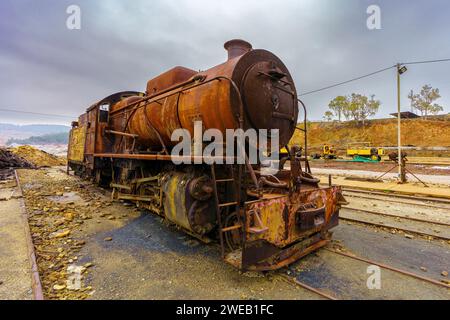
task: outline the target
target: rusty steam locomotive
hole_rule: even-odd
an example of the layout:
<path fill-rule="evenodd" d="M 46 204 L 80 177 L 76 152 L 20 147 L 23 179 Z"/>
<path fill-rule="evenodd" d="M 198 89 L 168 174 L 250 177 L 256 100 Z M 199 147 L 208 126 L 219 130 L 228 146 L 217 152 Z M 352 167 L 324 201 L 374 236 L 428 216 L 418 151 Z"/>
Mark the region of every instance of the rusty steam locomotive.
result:
<path fill-rule="evenodd" d="M 95 103 L 72 124 L 68 153 L 68 169 L 81 177 L 93 179 L 98 184 L 112 188 L 112 198 L 133 202 L 161 216 L 193 236 L 206 242 L 216 239 L 220 244 L 222 259 L 243 270 L 273 270 L 286 265 L 325 245 L 331 239 L 329 229 L 337 225 L 340 205 L 343 200 L 340 187 L 334 186 L 321 187 L 318 180 L 311 175 L 306 152 L 306 133 L 304 148 L 288 145 L 297 125 L 299 102 L 293 80 L 287 68 L 279 58 L 269 51 L 256 49 L 243 40 L 231 40 L 224 44 L 229 56 L 227 61 L 208 70 L 199 72 L 182 67 L 176 67 L 148 81 L 145 92 L 127 91 L 113 94 Z M 174 164 L 171 150 L 176 143 L 170 138 L 175 129 L 184 128 L 190 132 L 194 131 L 194 121 L 202 120 L 204 129 L 215 128 L 223 132 L 227 129 L 279 129 L 279 143 L 287 149 L 279 163 L 279 171 L 273 175 L 265 175 L 260 163 L 252 164 L 247 161 L 240 164 L 207 163 L 202 155 L 194 164 Z M 249 146 L 242 147 L 245 153 Z M 283 168 L 289 162 L 290 168 Z"/>

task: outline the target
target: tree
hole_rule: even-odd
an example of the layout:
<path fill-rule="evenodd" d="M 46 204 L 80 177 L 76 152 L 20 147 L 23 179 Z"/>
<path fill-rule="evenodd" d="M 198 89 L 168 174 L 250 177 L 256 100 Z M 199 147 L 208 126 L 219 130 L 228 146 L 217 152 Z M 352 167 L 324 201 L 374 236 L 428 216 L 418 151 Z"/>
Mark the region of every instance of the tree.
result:
<path fill-rule="evenodd" d="M 334 114 L 338 115 L 340 119 L 341 114 L 348 120 L 362 121 L 363 125 L 365 124 L 365 120 L 370 117 L 374 115 L 378 112 L 379 107 L 381 103 L 379 100 L 375 100 L 375 95 L 372 95 L 370 99 L 366 96 L 359 94 L 353 93 L 349 96 L 339 96 L 332 100 L 329 105 L 330 109 L 334 111 Z M 324 117 L 326 117 L 326 113 Z"/>
<path fill-rule="evenodd" d="M 356 95 L 352 94 L 352 102 L 350 103 L 353 103 L 353 98 L 355 95 L 357 114 L 358 114 L 357 118 L 358 121 L 362 121 L 363 127 L 366 119 L 374 115 L 378 112 L 381 103 L 379 100 L 375 100 L 375 95 L 371 95 L 371 98 L 369 99 L 365 96 L 360 95 L 358 94 Z"/>
<path fill-rule="evenodd" d="M 340 122 L 341 121 L 341 117 L 344 113 L 344 110 L 347 108 L 348 104 L 348 100 L 346 96 L 338 96 L 331 101 L 330 100 L 329 106 L 328 104 L 330 110 L 338 117 L 338 121 Z"/>
<path fill-rule="evenodd" d="M 412 89 L 407 97 L 411 100 L 411 105 L 414 109 L 418 110 L 421 114 L 426 119 L 429 114 L 436 114 L 443 111 L 443 107 L 433 102 L 441 97 L 439 93 L 439 88 L 433 88 L 429 85 L 424 85 L 421 90 L 419 94 L 414 94 Z"/>
<path fill-rule="evenodd" d="M 414 105 L 413 100 L 414 100 L 413 96 L 414 98 L 414 94 L 413 90 L 410 90 L 410 94 L 409 92 L 408 97 L 411 100 L 410 105 L 412 114 L 414 111 Z"/>
<path fill-rule="evenodd" d="M 324 114 L 323 119 L 326 121 L 332 121 L 333 119 L 333 112 L 329 111 L 326 111 Z"/>

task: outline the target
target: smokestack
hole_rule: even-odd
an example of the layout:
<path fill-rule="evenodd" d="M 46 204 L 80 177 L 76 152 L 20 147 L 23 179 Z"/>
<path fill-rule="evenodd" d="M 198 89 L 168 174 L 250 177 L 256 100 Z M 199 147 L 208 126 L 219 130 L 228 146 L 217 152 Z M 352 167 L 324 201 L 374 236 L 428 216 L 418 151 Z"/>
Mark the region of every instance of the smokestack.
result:
<path fill-rule="evenodd" d="M 252 46 L 249 42 L 239 39 L 228 40 L 224 45 L 224 48 L 227 50 L 228 54 L 228 60 L 229 60 L 242 55 L 252 50 Z"/>

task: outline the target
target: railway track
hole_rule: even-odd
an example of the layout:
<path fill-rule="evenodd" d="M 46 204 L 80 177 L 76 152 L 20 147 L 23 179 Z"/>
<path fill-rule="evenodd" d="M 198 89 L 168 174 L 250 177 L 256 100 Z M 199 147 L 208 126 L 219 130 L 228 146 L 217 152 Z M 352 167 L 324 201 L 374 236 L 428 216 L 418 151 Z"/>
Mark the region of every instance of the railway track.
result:
<path fill-rule="evenodd" d="M 393 202 L 392 198 L 402 199 L 406 199 L 418 201 L 422 201 L 438 203 L 445 204 L 449 206 L 450 206 L 450 199 L 439 198 L 437 197 L 419 196 L 404 194 L 391 192 L 389 193 L 377 191 L 362 189 L 348 188 L 344 187 L 342 188 L 345 194 L 345 192 L 350 192 L 360 194 L 378 195 L 391 198 L 388 200 Z"/>
<path fill-rule="evenodd" d="M 426 277 L 401 269 L 382 263 L 368 259 L 352 254 L 339 251 L 329 248 L 324 248 L 324 250 L 343 256 L 373 265 L 377 265 L 381 268 L 392 271 L 418 279 L 436 285 L 449 289 L 450 289 L 450 285 L 431 278 Z"/>
<path fill-rule="evenodd" d="M 408 271 L 388 265 L 384 263 L 379 262 L 355 255 L 356 254 L 347 253 L 326 247 L 322 249 L 338 255 L 339 255 L 372 265 L 380 266 L 378 267 L 388 270 L 426 282 L 437 286 L 447 288 L 445 289 L 450 289 L 450 285 L 432 278 L 427 277 Z M 336 295 L 326 292 L 322 289 L 315 288 L 299 280 L 295 277 L 290 276 L 283 273 L 278 273 L 277 275 L 286 281 L 301 288 L 305 289 L 318 295 L 326 299 L 331 300 L 340 300 Z"/>
<path fill-rule="evenodd" d="M 369 210 L 364 209 L 360 209 L 351 207 L 343 206 L 342 208 L 346 210 L 349 210 L 357 212 L 361 212 L 370 213 L 370 214 L 384 216 L 388 217 L 404 219 L 419 222 L 433 224 L 446 226 L 450 226 L 450 223 L 432 220 L 422 219 L 408 216 L 398 215 L 388 213 Z"/>
<path fill-rule="evenodd" d="M 381 192 L 344 188 L 344 195 L 349 201 L 353 198 L 373 201 L 375 206 L 382 208 L 390 204 L 394 205 L 398 204 L 396 211 L 400 210 L 401 214 L 397 214 L 393 212 L 378 211 L 352 206 L 343 206 L 342 209 L 340 219 L 384 228 L 400 230 L 409 233 L 416 234 L 437 239 L 450 240 L 450 235 L 448 231 L 450 224 L 448 220 L 450 216 L 450 203 L 447 199 L 405 195 L 401 194 L 386 194 Z M 415 211 L 417 207 L 428 208 L 428 217 L 424 218 L 419 215 L 419 211 Z M 407 215 L 402 212 L 412 210 L 409 208 L 413 208 L 411 214 Z M 386 220 L 377 221 L 377 217 L 384 217 Z"/>
<path fill-rule="evenodd" d="M 278 273 L 277 275 L 289 283 L 295 285 L 312 292 L 320 296 L 329 300 L 340 300 L 334 296 L 329 294 L 322 290 L 313 287 L 305 283 L 298 280 L 297 278 L 288 276 L 288 275 L 282 273 Z"/>
<path fill-rule="evenodd" d="M 434 234 L 426 232 L 415 230 L 410 229 L 402 227 L 389 225 L 383 223 L 379 223 L 361 220 L 352 218 L 344 217 L 340 216 L 339 219 L 357 223 L 359 223 L 367 225 L 371 225 L 379 227 L 391 229 L 400 230 L 409 234 L 412 234 L 419 235 L 427 237 L 431 237 L 435 239 L 439 239 L 448 241 L 450 238 L 448 237 L 437 234 Z"/>
<path fill-rule="evenodd" d="M 393 197 L 389 195 L 379 196 L 375 196 L 374 198 L 374 195 L 368 196 L 357 194 L 357 192 L 351 191 L 351 193 L 347 192 L 344 191 L 344 197 L 357 198 L 370 200 L 383 201 L 388 201 L 392 203 L 394 203 L 406 205 L 411 205 L 429 208 L 432 208 L 446 210 L 450 210 L 450 204 L 447 206 L 442 206 L 436 205 L 429 203 L 424 203 L 422 202 L 426 200 L 419 200 L 411 199 L 412 201 L 411 202 L 405 201 L 395 200 L 391 198 Z M 427 200 L 427 202 L 432 202 L 435 200 Z"/>

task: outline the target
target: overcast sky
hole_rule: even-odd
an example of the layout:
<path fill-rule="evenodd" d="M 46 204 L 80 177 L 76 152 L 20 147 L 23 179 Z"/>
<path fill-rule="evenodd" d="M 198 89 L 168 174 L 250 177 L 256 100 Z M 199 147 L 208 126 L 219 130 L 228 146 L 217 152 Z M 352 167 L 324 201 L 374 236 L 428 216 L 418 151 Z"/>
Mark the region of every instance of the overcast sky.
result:
<path fill-rule="evenodd" d="M 65 115 L 69 118 L 57 118 L 0 111 L 0 122 L 31 123 L 70 123 L 72 116 L 78 116 L 92 103 L 114 92 L 125 90 L 144 91 L 147 80 L 177 65 L 203 70 L 223 62 L 227 57 L 222 43 L 233 38 L 242 38 L 252 43 L 253 47 L 270 50 L 281 58 L 290 70 L 300 94 L 381 69 L 399 62 L 450 58 L 450 0 L 397 0 L 375 1 L 365 0 L 231 1 L 211 1 L 183 0 L 179 1 L 73 0 L 0 0 L 0 108 Z M 374 94 L 383 103 L 377 116 L 384 117 L 395 111 L 396 101 L 395 71 L 391 69 L 373 77 L 302 97 L 308 107 L 311 120 L 320 120 L 327 109 L 328 102 L 336 96 L 355 92 L 369 95 Z M 450 62 L 432 64 L 412 65 L 402 77 L 402 104 L 405 110 L 410 110 L 407 95 L 410 89 L 418 90 L 424 83 L 440 89 L 442 98 L 437 102 L 444 106 L 445 113 L 450 112 Z M 76 3 L 81 9 L 81 30 L 70 30 L 66 27 L 67 7 Z M 381 30 L 369 30 L 366 25 L 368 5 L 377 4 L 381 9 Z"/>

